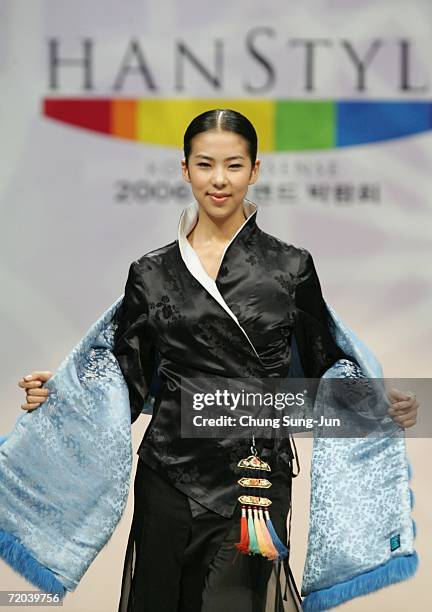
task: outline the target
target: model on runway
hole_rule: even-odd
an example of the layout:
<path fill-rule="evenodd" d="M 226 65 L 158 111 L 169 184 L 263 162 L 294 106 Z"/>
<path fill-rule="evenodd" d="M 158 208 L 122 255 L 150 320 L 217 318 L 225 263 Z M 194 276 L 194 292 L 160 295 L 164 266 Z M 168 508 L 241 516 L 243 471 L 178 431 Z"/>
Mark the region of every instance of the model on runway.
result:
<path fill-rule="evenodd" d="M 257 223 L 258 206 L 247 198 L 248 186 L 257 182 L 260 165 L 257 155 L 257 133 L 248 118 L 231 109 L 216 109 L 200 114 L 188 126 L 184 136 L 183 179 L 190 183 L 195 200 L 181 213 L 177 235 L 172 242 L 137 257 L 130 265 L 122 307 L 118 310 L 114 352 L 128 386 L 132 423 L 139 417 L 157 371 L 161 383 L 156 393 L 152 418 L 139 448 L 139 458 L 134 487 L 134 514 L 124 562 L 119 612 L 290 612 L 301 609 L 301 599 L 289 569 L 287 521 L 291 505 L 291 489 L 296 452 L 290 437 L 264 438 L 246 439 L 183 438 L 180 429 L 182 379 L 218 376 L 229 378 L 280 378 L 292 375 L 294 354 L 305 377 L 318 378 L 338 360 L 350 360 L 356 368 L 358 364 L 337 345 L 329 331 L 329 316 L 311 253 L 264 232 Z M 28 392 L 24 409 L 33 410 L 44 402 L 49 391 L 38 387 L 50 377 L 50 372 L 37 372 L 18 383 Z M 242 460 L 255 455 L 270 470 L 253 481 L 252 491 L 241 490 Z M 415 423 L 418 404 L 414 398 L 405 402 L 400 423 L 407 427 Z M 253 492 L 255 504 L 240 503 L 238 497 Z M 264 476 L 271 486 L 264 488 Z"/>

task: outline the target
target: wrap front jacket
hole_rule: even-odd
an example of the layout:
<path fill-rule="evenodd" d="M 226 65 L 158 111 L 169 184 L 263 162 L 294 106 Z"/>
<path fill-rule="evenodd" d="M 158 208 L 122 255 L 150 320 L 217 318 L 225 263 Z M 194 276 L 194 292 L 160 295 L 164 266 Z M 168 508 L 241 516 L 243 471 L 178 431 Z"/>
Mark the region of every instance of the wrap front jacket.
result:
<path fill-rule="evenodd" d="M 169 479 L 193 501 L 228 518 L 232 515 L 237 501 L 237 462 L 249 452 L 250 440 L 226 439 L 220 440 L 181 437 L 181 399 L 184 386 L 188 378 L 213 377 L 262 380 L 288 377 L 292 371 L 292 338 L 298 349 L 303 376 L 318 378 L 339 359 L 348 358 L 334 340 L 329 329 L 329 315 L 324 302 L 312 257 L 307 251 L 286 243 L 261 230 L 256 223 L 257 206 L 246 200 L 244 207 L 246 219 L 227 246 L 215 282 L 206 272 L 186 237 L 198 219 L 198 207 L 195 202 L 185 208 L 180 220 L 177 240 L 146 254 L 131 264 L 122 305 L 118 312 L 114 351 L 128 385 L 133 421 L 138 417 L 147 398 L 156 364 L 160 383 L 153 408 L 153 417 L 138 451 L 143 461 Z M 288 473 L 292 455 L 289 438 L 282 438 L 273 446 L 273 440 L 257 440 L 258 451 L 275 468 L 283 462 Z"/>

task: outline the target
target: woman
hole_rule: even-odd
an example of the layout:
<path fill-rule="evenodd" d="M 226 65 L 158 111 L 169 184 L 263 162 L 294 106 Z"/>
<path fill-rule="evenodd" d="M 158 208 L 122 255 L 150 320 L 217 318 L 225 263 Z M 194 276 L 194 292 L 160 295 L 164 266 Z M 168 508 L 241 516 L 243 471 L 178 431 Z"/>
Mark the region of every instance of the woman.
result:
<path fill-rule="evenodd" d="M 132 422 L 138 418 L 150 390 L 155 367 L 162 383 L 157 392 L 152 418 L 138 451 L 140 457 L 135 480 L 134 515 L 125 559 L 119 612 L 147 610 L 168 612 L 263 612 L 301 609 L 301 601 L 287 564 L 271 563 L 265 556 L 240 554 L 233 559 L 235 544 L 240 542 L 239 461 L 249 454 L 250 441 L 195 439 L 181 437 L 180 420 L 181 393 L 185 378 L 222 376 L 229 378 L 282 378 L 292 373 L 294 349 L 298 351 L 301 370 L 306 377 L 318 378 L 339 359 L 355 360 L 340 349 L 330 334 L 328 313 L 310 252 L 269 235 L 257 226 L 257 206 L 246 198 L 249 185 L 258 181 L 257 132 L 247 118 L 236 111 L 215 109 L 200 114 L 188 125 L 184 138 L 183 178 L 190 183 L 196 201 L 183 210 L 176 240 L 139 258 L 130 265 L 123 303 L 118 312 L 114 351 L 128 385 Z M 275 440 L 258 439 L 254 450 L 271 468 L 266 496 L 271 502 L 272 523 L 281 542 L 287 541 L 286 526 L 290 505 L 293 454 L 289 438 Z M 40 406 L 48 392 L 39 388 L 51 373 L 37 372 L 18 383 L 27 390 L 26 411 Z M 394 399 L 400 399 L 398 420 L 407 427 L 414 424 L 418 403 L 395 392 Z M 283 569 L 287 575 L 288 597 L 283 599 Z"/>

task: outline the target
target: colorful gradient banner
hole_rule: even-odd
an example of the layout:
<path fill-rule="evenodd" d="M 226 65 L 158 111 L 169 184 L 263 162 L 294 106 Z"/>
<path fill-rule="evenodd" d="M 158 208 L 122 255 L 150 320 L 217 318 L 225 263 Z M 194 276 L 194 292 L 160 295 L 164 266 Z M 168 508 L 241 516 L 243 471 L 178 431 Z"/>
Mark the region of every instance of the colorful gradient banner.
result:
<path fill-rule="evenodd" d="M 43 114 L 48 118 L 81 128 L 119 138 L 150 144 L 172 147 L 181 147 L 185 126 L 198 114 L 212 108 L 232 108 L 246 115 L 257 128 L 261 152 L 319 150 L 358 145 L 409 136 L 432 129 L 432 103 L 417 101 L 317 101 L 291 100 L 197 99 L 120 99 L 98 98 L 46 98 L 43 102 Z"/>

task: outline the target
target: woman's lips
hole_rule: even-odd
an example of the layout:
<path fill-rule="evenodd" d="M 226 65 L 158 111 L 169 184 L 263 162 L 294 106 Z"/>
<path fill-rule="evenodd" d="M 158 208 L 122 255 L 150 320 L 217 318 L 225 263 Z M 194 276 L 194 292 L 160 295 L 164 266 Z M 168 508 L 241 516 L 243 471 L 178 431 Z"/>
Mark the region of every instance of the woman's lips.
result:
<path fill-rule="evenodd" d="M 229 195 L 222 196 L 218 196 L 210 194 L 209 195 L 210 197 L 214 203 L 218 203 L 219 204 L 225 202 L 229 197 Z"/>

